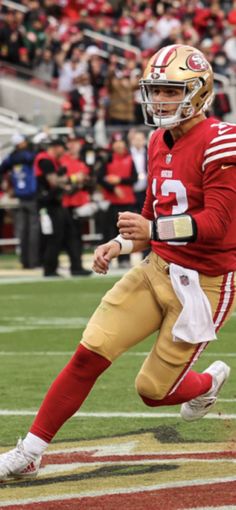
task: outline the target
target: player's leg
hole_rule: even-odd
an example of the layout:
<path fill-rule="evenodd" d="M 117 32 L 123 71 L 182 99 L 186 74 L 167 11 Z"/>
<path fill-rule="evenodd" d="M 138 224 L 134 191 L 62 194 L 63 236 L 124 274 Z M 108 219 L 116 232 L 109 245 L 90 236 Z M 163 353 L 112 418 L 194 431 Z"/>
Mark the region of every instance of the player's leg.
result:
<path fill-rule="evenodd" d="M 185 418 L 189 407 L 193 401 L 194 415 L 189 412 L 190 419 L 198 419 L 208 412 L 209 406 L 215 402 L 217 393 L 229 375 L 229 369 L 224 362 L 215 362 L 202 375 L 190 369 L 207 345 L 200 343 L 196 345 L 185 342 L 173 342 L 172 329 L 179 312 L 179 304 L 171 287 L 171 283 L 166 280 L 165 293 L 166 308 L 171 303 L 160 331 L 158 339 L 152 351 L 144 363 L 136 381 L 137 390 L 147 405 L 155 406 L 162 405 L 174 405 L 186 402 L 190 402 L 181 407 Z M 229 275 L 227 281 L 227 277 L 212 278 L 201 276 L 201 285 L 211 304 L 216 331 L 220 328 L 232 312 L 234 305 L 234 284 L 233 275 Z M 195 404 L 197 397 L 201 399 L 200 403 Z M 204 401 L 206 396 L 208 400 Z"/>
<path fill-rule="evenodd" d="M 84 333 L 82 342 L 72 358 L 53 383 L 48 392 L 31 427 L 30 431 L 24 440 L 16 449 L 0 457 L 0 480 L 12 476 L 28 476 L 36 473 L 38 469 L 38 460 L 49 443 L 64 422 L 77 411 L 92 388 L 97 378 L 111 363 L 117 356 L 159 328 L 162 320 L 161 310 L 158 306 L 151 292 L 144 272 L 151 269 L 148 264 L 142 264 L 141 266 L 133 269 L 114 286 L 104 297 L 100 305 L 90 320 Z"/>
<path fill-rule="evenodd" d="M 222 277 L 218 277 L 212 281 L 209 277 L 203 276 L 201 278 L 201 284 L 203 289 L 208 296 L 213 312 L 213 318 L 216 332 L 221 328 L 230 317 L 235 307 L 235 274 L 231 272 Z M 219 392 L 224 384 L 227 380 L 230 374 L 230 367 L 225 363 L 221 361 L 215 361 L 204 371 L 202 375 L 206 374 L 210 374 L 212 378 L 211 385 L 208 391 L 183 403 L 181 407 L 181 417 L 188 421 L 191 421 L 199 419 L 207 414 L 215 404 Z"/>

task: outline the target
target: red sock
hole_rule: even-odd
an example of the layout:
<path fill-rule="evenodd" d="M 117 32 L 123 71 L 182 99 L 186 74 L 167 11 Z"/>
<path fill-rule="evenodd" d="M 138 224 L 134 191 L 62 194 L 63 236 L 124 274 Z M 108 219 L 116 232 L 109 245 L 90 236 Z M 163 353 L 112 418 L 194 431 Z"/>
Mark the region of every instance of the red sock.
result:
<path fill-rule="evenodd" d="M 29 431 L 49 443 L 56 433 L 64 423 L 67 420 L 77 411 L 87 396 L 94 384 L 97 378 L 104 370 L 110 366 L 111 362 L 100 355 L 89 350 L 81 344 L 69 362 L 59 374 L 49 389 L 44 399 L 36 417 Z"/>
<path fill-rule="evenodd" d="M 184 378 L 177 388 L 172 394 L 168 395 L 161 400 L 155 400 L 142 396 L 141 397 L 146 405 L 153 407 L 160 406 L 181 404 L 199 396 L 207 392 L 211 388 L 212 382 L 212 377 L 210 374 L 206 373 L 199 374 L 199 373 L 193 371 L 189 371 Z"/>

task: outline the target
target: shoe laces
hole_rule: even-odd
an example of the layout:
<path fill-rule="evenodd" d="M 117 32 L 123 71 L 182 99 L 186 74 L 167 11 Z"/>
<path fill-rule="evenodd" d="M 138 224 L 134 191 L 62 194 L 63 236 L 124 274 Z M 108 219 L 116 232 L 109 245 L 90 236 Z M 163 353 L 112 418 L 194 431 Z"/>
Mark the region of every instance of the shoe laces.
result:
<path fill-rule="evenodd" d="M 210 396 L 201 396 L 191 400 L 188 403 L 191 408 L 196 410 L 207 407 L 212 404 L 216 401 L 216 397 L 214 396 Z"/>

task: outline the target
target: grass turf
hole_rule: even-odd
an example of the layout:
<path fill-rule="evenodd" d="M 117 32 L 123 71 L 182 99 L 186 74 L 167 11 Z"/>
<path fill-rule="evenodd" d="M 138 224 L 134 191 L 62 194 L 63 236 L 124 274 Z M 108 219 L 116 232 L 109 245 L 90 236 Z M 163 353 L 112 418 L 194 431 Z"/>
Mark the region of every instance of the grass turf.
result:
<path fill-rule="evenodd" d="M 86 321 L 94 310 L 104 292 L 114 283 L 115 279 L 109 277 L 92 278 L 5 284 L 1 284 L 0 357 L 1 367 L 0 390 L 0 410 L 37 410 L 50 383 L 67 361 L 77 345 Z M 171 441 L 231 441 L 236 439 L 236 420 L 203 420 L 188 425 L 178 418 L 107 418 L 75 417 L 67 422 L 58 434 L 56 440 L 74 440 L 96 438 L 156 429 Z M 179 412 L 179 407 L 152 409 L 145 407 L 136 394 L 134 387 L 134 379 L 145 357 L 145 352 L 149 351 L 153 341 L 152 336 L 116 361 L 110 369 L 99 380 L 83 406 L 82 412 L 135 412 L 139 413 L 150 412 Z M 236 355 L 234 345 L 235 317 L 232 317 L 220 334 L 218 341 L 212 343 L 197 363 L 196 368 L 200 371 L 204 369 L 213 361 L 219 358 L 230 364 L 232 369 L 231 377 L 221 393 L 221 398 L 231 400 L 230 402 L 220 401 L 213 412 L 236 414 Z M 0 416 L 0 447 L 14 444 L 18 436 L 25 434 L 33 418 L 32 416 Z"/>

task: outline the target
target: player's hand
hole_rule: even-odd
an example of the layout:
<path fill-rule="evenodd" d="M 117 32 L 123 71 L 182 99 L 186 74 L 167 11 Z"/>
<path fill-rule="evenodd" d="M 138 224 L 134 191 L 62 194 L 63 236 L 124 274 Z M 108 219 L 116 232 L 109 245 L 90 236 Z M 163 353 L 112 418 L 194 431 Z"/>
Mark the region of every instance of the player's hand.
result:
<path fill-rule="evenodd" d="M 107 243 L 98 246 L 95 251 L 94 254 L 92 269 L 97 273 L 101 274 L 105 274 L 107 273 L 109 268 L 109 264 L 112 259 L 113 258 L 117 257 L 120 253 L 120 246 L 118 242 L 112 240 Z"/>
<path fill-rule="evenodd" d="M 113 185 L 119 184 L 121 179 L 120 178 L 120 177 L 116 175 L 110 174 L 105 177 L 105 181 L 111 184 L 115 184 Z"/>
<path fill-rule="evenodd" d="M 124 196 L 124 191 L 119 186 L 115 186 L 113 190 L 113 191 L 117 197 L 122 199 Z"/>
<path fill-rule="evenodd" d="M 119 228 L 119 232 L 124 239 L 137 240 L 141 240 L 150 241 L 150 225 L 149 221 L 139 214 L 130 212 L 122 212 L 118 214 L 118 218 L 117 227 Z"/>

